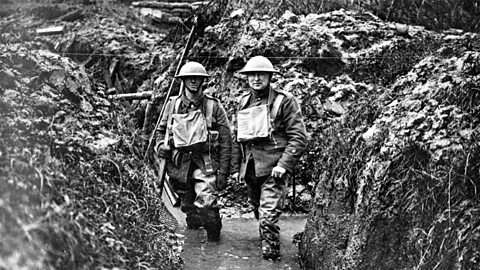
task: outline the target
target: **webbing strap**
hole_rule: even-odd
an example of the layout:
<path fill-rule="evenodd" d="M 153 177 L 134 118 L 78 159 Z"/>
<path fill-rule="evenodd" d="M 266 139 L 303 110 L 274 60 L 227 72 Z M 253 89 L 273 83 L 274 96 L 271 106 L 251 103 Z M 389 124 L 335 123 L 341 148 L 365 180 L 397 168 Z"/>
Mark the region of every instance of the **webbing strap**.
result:
<path fill-rule="evenodd" d="M 270 115 L 272 120 L 274 120 L 276 117 L 277 116 L 280 105 L 284 97 L 284 95 L 282 94 L 278 94 L 273 104 Z"/>
<path fill-rule="evenodd" d="M 209 131 L 212 128 L 213 114 L 214 100 L 205 97 L 206 101 L 205 115 L 207 123 L 207 127 Z"/>
<path fill-rule="evenodd" d="M 178 97 L 176 97 L 174 103 L 175 101 L 175 106 L 174 113 L 177 113 L 179 109 L 181 103 L 181 99 Z"/>
<path fill-rule="evenodd" d="M 212 127 L 213 116 L 213 112 L 214 100 L 206 97 L 204 97 L 205 99 L 205 112 L 204 112 L 207 124 L 207 128 L 209 133 Z M 211 144 L 209 140 L 209 152 L 202 155 L 205 167 L 206 172 L 208 173 L 212 173 L 214 172 L 212 162 L 210 155 L 210 150 Z M 209 139 L 210 141 L 210 133 L 209 135 Z"/>
<path fill-rule="evenodd" d="M 239 109 L 243 108 L 246 105 L 250 98 L 251 94 L 247 94 L 249 95 L 242 96 L 242 97 L 239 103 Z"/>
<path fill-rule="evenodd" d="M 167 146 L 168 146 L 169 136 L 171 131 L 172 121 L 172 116 L 174 113 L 174 112 L 178 111 L 180 104 L 181 98 L 180 100 L 179 96 L 175 96 L 171 98 L 170 99 L 171 104 L 167 122 L 167 130 L 165 136 L 164 145 Z"/>
<path fill-rule="evenodd" d="M 278 93 L 273 104 L 272 108 L 270 112 L 270 116 L 272 120 L 274 120 L 278 114 L 279 108 L 284 97 L 284 94 L 280 93 Z M 239 103 L 239 109 L 244 107 L 247 103 L 251 95 L 250 94 L 242 97 Z"/>

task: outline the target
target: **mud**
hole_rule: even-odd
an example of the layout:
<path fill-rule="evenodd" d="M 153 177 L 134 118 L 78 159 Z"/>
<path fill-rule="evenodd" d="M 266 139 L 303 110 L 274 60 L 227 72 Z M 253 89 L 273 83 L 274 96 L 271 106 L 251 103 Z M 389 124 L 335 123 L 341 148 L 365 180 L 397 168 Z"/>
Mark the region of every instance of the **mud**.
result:
<path fill-rule="evenodd" d="M 258 228 L 258 222 L 256 219 L 244 218 L 223 220 L 223 226 L 221 238 L 220 242 L 208 242 L 206 239 L 206 234 L 204 230 L 187 230 L 183 224 L 178 231 L 184 236 L 185 243 L 183 248 L 182 257 L 185 262 L 185 270 L 202 269 L 210 269 L 214 270 L 229 269 L 256 269 L 260 270 L 281 269 L 288 269 L 297 270 L 301 269 L 298 260 L 298 250 L 297 246 L 293 244 L 293 238 L 296 233 L 303 231 L 306 221 L 306 216 L 283 216 L 280 221 L 282 247 L 281 248 L 282 257 L 280 261 L 275 262 L 264 260 L 261 256 L 261 251 Z"/>

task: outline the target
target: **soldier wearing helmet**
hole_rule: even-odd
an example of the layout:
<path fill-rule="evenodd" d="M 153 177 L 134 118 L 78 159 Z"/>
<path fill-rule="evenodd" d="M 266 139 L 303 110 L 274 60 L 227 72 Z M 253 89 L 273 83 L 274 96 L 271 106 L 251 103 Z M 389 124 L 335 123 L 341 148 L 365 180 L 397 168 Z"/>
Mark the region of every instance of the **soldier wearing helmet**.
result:
<path fill-rule="evenodd" d="M 187 227 L 191 229 L 198 229 L 202 227 L 207 231 L 207 239 L 218 242 L 222 225 L 217 202 L 217 192 L 225 188 L 227 183 L 227 178 L 229 174 L 231 151 L 231 141 L 230 126 L 225 109 L 218 99 L 203 93 L 202 86 L 205 79 L 209 77 L 205 69 L 199 62 L 187 62 L 176 77 L 182 79 L 182 87 L 179 96 L 171 97 L 168 101 L 156 132 L 156 153 L 167 160 L 166 170 L 169 177 L 169 184 L 180 197 L 181 210 L 186 213 L 186 219 Z"/>
<path fill-rule="evenodd" d="M 278 222 L 283 206 L 286 193 L 286 185 L 289 181 L 296 164 L 307 147 L 307 135 L 300 107 L 296 99 L 292 94 L 282 90 L 273 88 L 270 83 L 273 75 L 278 72 L 267 58 L 259 55 L 251 58 L 240 72 L 247 75 L 249 89 L 240 99 L 236 118 L 237 122 L 235 136 L 237 143 L 233 143 L 232 160 L 232 177 L 237 178 L 246 182 L 250 201 L 254 207 L 254 213 L 259 222 L 259 228 L 262 245 L 262 255 L 264 259 L 275 260 L 280 259 L 280 230 Z"/>

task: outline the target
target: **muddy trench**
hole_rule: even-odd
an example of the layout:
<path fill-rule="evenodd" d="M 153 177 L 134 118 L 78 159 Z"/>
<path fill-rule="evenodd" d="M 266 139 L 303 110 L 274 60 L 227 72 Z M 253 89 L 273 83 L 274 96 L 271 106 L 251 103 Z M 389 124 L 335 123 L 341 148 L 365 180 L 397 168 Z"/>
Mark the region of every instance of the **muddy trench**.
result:
<path fill-rule="evenodd" d="M 258 221 L 253 218 L 223 218 L 222 223 L 222 227 L 221 238 L 219 242 L 209 242 L 206 238 L 206 233 L 203 229 L 197 230 L 191 230 L 186 228 L 185 224 L 181 224 L 177 232 L 180 238 L 184 243 L 182 255 L 185 265 L 185 270 L 204 269 L 220 270 L 225 269 L 257 269 L 262 270 L 285 269 L 300 270 L 300 258 L 298 254 L 298 245 L 293 243 L 295 235 L 302 232 L 304 228 L 306 220 L 306 216 L 288 216 L 284 215 L 279 222 L 281 229 L 281 252 L 282 256 L 279 261 L 270 261 L 266 260 L 261 257 L 261 248 L 258 227 Z"/>
<path fill-rule="evenodd" d="M 370 13 L 342 9 L 320 14 L 299 15 L 287 10 L 279 16 L 259 16 L 249 10 L 212 5 L 203 11 L 205 16 L 185 58 L 203 63 L 211 76 L 203 91 L 220 99 L 232 120 L 237 98 L 247 86 L 246 79 L 237 73 L 251 55 L 266 54 L 283 73 L 273 78 L 273 85 L 291 93 L 299 100 L 310 137 L 309 148 L 295 168 L 296 186 L 288 188 L 285 212 L 280 220 L 282 260 L 275 262 L 262 260 L 259 242 L 258 223 L 246 198 L 244 185 L 230 180 L 228 187 L 219 194 L 223 227 L 220 242 L 208 242 L 204 230 L 186 230 L 184 214 L 162 201 L 154 158 L 145 158 L 148 141 L 170 85 L 177 94 L 180 83 L 172 79 L 193 24 L 190 19 L 179 25 L 160 22 L 161 12 L 137 11 L 128 4 L 119 8 L 106 1 L 82 1 L 82 6 L 55 1 L 46 5 L 32 1 L 33 8 L 19 9 L 11 0 L 0 1 L 9 8 L 0 11 L 0 177 L 0 241 L 0 269 L 117 269 L 477 269 L 480 265 L 480 203 L 478 193 L 480 189 L 480 38 L 478 34 L 456 29 L 433 31 L 420 26 L 388 22 Z"/>

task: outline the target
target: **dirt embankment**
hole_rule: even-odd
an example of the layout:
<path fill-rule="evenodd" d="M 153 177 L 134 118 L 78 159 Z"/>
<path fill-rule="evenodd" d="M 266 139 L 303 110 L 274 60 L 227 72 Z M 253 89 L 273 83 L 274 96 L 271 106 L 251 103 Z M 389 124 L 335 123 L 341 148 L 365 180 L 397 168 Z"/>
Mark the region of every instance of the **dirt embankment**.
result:
<path fill-rule="evenodd" d="M 131 111 L 127 105 L 107 98 L 109 93 L 136 90 L 162 61 L 162 57 L 172 57 L 167 51 L 170 47 L 159 44 L 166 35 L 159 32 L 148 32 L 143 29 L 156 29 L 125 8 L 114 11 L 95 5 L 40 5 L 32 3 L 23 10 L 0 19 L 0 119 L 0 210 L 1 224 L 0 269 L 60 269 L 133 268 L 178 269 L 183 264 L 180 256 L 181 244 L 172 230 L 172 222 L 158 197 L 154 170 L 141 158 L 143 151 L 141 134 L 128 116 Z M 38 35 L 34 30 L 63 25 L 63 34 L 46 36 Z"/>

